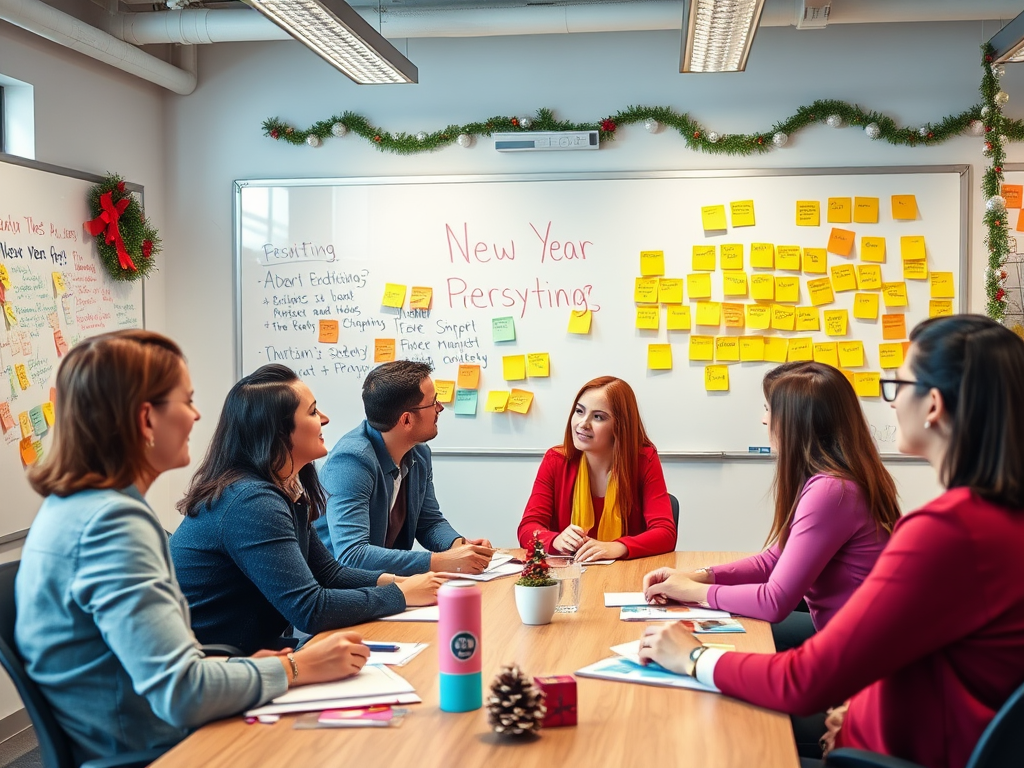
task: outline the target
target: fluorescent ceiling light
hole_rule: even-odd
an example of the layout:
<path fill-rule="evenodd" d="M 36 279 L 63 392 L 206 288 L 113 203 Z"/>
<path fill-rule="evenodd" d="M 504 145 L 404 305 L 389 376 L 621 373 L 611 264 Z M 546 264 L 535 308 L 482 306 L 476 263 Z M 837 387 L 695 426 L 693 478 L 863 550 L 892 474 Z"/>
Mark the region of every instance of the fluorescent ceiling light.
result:
<path fill-rule="evenodd" d="M 763 8 L 764 0 L 684 0 L 683 28 L 684 36 L 680 72 L 712 72 L 741 71 L 745 68 L 751 45 Z"/>
<path fill-rule="evenodd" d="M 995 51 L 994 63 L 1019 62 L 1024 61 L 1024 12 L 1016 17 L 991 38 L 989 42 Z"/>
<path fill-rule="evenodd" d="M 363 84 L 418 83 L 418 69 L 343 0 L 244 0 L 250 5 L 357 83 Z"/>

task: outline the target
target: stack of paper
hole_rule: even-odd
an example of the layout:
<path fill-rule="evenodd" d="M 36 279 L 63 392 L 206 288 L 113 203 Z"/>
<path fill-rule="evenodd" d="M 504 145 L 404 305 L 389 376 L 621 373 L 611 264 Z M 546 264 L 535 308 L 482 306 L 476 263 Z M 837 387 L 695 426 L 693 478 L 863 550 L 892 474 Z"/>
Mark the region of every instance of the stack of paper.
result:
<path fill-rule="evenodd" d="M 523 566 L 521 563 L 513 563 L 511 554 L 495 552 L 487 568 L 480 574 L 459 574 L 460 578 L 483 582 L 489 581 L 506 576 L 521 573 Z"/>
<path fill-rule="evenodd" d="M 372 650 L 367 665 L 376 665 L 404 666 L 421 652 L 428 647 L 428 643 L 409 643 L 395 642 L 390 644 L 398 648 L 394 651 L 382 651 Z M 377 643 L 383 642 L 374 640 L 368 642 Z"/>
<path fill-rule="evenodd" d="M 400 621 L 423 622 L 439 622 L 439 616 L 438 605 L 415 608 L 407 608 L 404 612 L 390 616 L 382 617 L 380 621 Z"/>
<path fill-rule="evenodd" d="M 621 608 L 620 619 L 624 621 L 668 621 L 691 620 L 716 620 L 731 619 L 731 613 L 718 610 L 682 606 L 626 605 Z"/>
<path fill-rule="evenodd" d="M 296 687 L 266 705 L 247 711 L 245 717 L 255 717 L 300 712 L 363 707 L 374 705 L 419 703 L 421 699 L 415 693 L 413 688 L 406 680 L 386 666 L 378 665 L 367 665 L 357 675 L 340 681 Z"/>

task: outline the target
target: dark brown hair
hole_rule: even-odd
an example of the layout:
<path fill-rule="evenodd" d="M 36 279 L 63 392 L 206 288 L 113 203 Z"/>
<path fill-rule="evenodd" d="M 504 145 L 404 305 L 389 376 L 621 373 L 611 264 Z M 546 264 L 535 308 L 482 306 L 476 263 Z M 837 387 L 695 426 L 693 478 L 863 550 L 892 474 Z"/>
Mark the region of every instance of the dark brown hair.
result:
<path fill-rule="evenodd" d="M 790 526 L 804 485 L 815 474 L 825 474 L 851 482 L 858 486 L 878 527 L 891 532 L 900 515 L 895 484 L 882 463 L 855 392 L 843 374 L 831 366 L 807 362 L 777 376 L 769 389 L 770 427 L 778 447 L 778 457 L 773 487 L 775 494 L 775 514 L 767 542 L 777 542 L 783 549 L 790 533 Z"/>
<path fill-rule="evenodd" d="M 420 388 L 422 381 L 430 375 L 432 368 L 428 363 L 399 360 L 382 364 L 368 373 L 362 387 L 362 396 L 366 418 L 370 426 L 381 432 L 387 432 L 395 427 L 403 413 L 420 404 L 423 394 Z"/>
<path fill-rule="evenodd" d="M 52 445 L 40 463 L 29 472 L 28 479 L 34 490 L 41 495 L 66 496 L 85 489 L 126 488 L 144 475 L 155 471 L 148 460 L 138 420 L 143 405 L 164 399 L 181 381 L 184 359 L 180 348 L 167 337 L 150 331 L 135 329 L 114 332 L 88 338 L 73 347 L 62 360 L 57 372 L 55 414 Z"/>

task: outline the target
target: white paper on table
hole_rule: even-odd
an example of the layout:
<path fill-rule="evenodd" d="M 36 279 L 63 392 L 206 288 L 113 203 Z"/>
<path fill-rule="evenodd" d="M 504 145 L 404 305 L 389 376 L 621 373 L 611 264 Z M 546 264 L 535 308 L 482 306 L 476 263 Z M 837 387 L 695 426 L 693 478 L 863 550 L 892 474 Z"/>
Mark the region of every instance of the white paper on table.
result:
<path fill-rule="evenodd" d="M 677 674 L 655 665 L 643 666 L 623 656 L 616 656 L 597 662 L 577 671 L 578 676 L 667 687 L 685 688 L 715 693 L 717 689 L 707 686 L 690 676 Z"/>
<path fill-rule="evenodd" d="M 356 675 L 339 681 L 295 687 L 276 698 L 268 705 L 246 713 L 247 716 L 258 716 L 262 714 L 278 714 L 281 710 L 269 710 L 268 707 L 284 705 L 316 705 L 288 711 L 306 711 L 331 708 L 326 702 L 335 703 L 341 700 L 379 696 L 393 696 L 397 694 L 415 693 L 411 684 L 387 666 L 366 666 Z"/>
<path fill-rule="evenodd" d="M 624 606 L 620 608 L 620 620 L 627 621 L 667 621 L 690 620 L 723 619 L 731 618 L 731 613 L 724 611 L 684 606 L 664 606 L 646 605 L 644 606 Z"/>
<path fill-rule="evenodd" d="M 272 722 L 271 717 L 284 714 L 313 711 L 321 711 L 335 709 L 349 709 L 385 705 L 399 705 L 421 703 L 422 699 L 414 693 L 384 695 L 306 702 L 299 702 L 291 704 L 269 704 L 246 712 L 244 716 L 249 717 L 266 718 L 268 722 Z"/>
<path fill-rule="evenodd" d="M 523 565 L 508 562 L 496 567 L 490 567 L 480 574 L 458 574 L 460 579 L 466 579 L 481 582 L 486 582 L 507 576 L 516 574 L 522 571 Z"/>
<path fill-rule="evenodd" d="M 415 608 L 407 608 L 404 612 L 390 616 L 382 617 L 380 621 L 399 621 L 422 622 L 439 622 L 439 610 L 437 605 Z"/>
<path fill-rule="evenodd" d="M 509 562 L 514 558 L 511 554 L 495 551 L 492 556 L 487 569 L 485 569 L 485 572 L 502 566 Z"/>
<path fill-rule="evenodd" d="M 604 560 L 579 561 L 581 565 L 585 566 L 598 565 L 608 565 L 617 562 L 613 559 L 608 559 Z"/>
<path fill-rule="evenodd" d="M 428 643 L 409 643 L 372 640 L 367 642 L 397 645 L 400 650 L 394 651 L 371 651 L 367 665 L 374 665 L 404 666 L 427 647 Z"/>
<path fill-rule="evenodd" d="M 644 606 L 648 604 L 643 592 L 606 592 L 604 595 L 605 607 Z"/>

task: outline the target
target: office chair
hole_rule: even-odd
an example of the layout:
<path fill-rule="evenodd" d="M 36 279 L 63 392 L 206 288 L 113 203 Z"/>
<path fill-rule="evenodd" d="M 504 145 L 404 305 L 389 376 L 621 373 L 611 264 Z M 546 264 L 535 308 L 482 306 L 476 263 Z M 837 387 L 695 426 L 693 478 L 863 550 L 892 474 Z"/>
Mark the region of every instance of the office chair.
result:
<path fill-rule="evenodd" d="M 670 501 L 672 513 L 676 527 L 678 528 L 679 516 L 679 512 L 680 508 L 678 499 L 672 494 L 668 494 Z"/>
<path fill-rule="evenodd" d="M 972 753 L 966 768 L 1000 768 L 1024 764 L 1024 685 L 1021 685 L 1000 709 L 983 733 Z M 916 763 L 863 750 L 840 748 L 829 754 L 824 765 L 836 768 L 921 768 Z"/>

